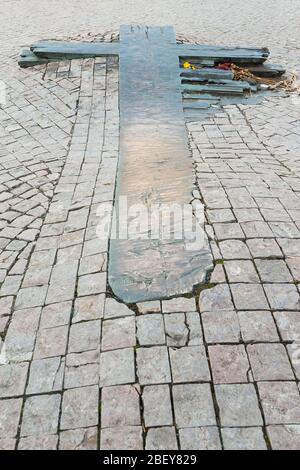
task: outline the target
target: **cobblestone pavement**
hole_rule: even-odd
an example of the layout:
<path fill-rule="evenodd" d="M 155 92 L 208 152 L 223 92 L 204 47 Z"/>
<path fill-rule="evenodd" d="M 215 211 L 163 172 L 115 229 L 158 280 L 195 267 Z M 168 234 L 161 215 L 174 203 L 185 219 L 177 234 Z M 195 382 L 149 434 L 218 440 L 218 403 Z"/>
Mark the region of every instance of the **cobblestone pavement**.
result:
<path fill-rule="evenodd" d="M 118 153 L 118 62 L 114 59 L 80 60 L 20 71 L 16 62 L 20 46 L 39 39 L 103 33 L 117 28 L 123 22 L 173 23 L 177 31 L 207 43 L 269 45 L 275 61 L 297 67 L 297 32 L 300 16 L 296 1 L 275 0 L 271 9 L 255 0 L 249 0 L 241 10 L 236 0 L 203 2 L 187 0 L 175 6 L 172 2 L 125 2 L 101 2 L 85 0 L 84 9 L 71 2 L 2 1 L 1 24 L 0 78 L 7 86 L 8 98 L 0 113 L 0 331 L 5 347 L 0 366 L 0 449 L 19 449 L 300 449 L 300 368 L 298 359 L 300 346 L 300 129 L 299 96 L 280 97 L 276 94 L 255 106 L 227 106 L 209 119 L 187 124 L 195 167 L 195 197 L 205 203 L 208 233 L 215 262 L 209 285 L 195 296 L 127 306 L 116 301 L 108 290 L 106 277 L 107 245 L 97 238 L 98 206 L 113 199 Z"/>

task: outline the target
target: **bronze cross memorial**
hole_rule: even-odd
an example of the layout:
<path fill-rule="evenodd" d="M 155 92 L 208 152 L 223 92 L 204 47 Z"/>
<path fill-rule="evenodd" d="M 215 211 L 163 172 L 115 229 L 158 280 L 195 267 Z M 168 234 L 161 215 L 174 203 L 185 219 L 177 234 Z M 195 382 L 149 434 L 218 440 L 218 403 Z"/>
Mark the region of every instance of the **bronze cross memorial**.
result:
<path fill-rule="evenodd" d="M 239 58 L 240 63 L 261 64 L 268 56 L 267 49 L 212 47 L 177 43 L 173 27 L 121 26 L 119 43 L 90 43 L 40 42 L 32 46 L 30 52 L 24 54 L 20 61 L 22 67 L 54 60 L 73 58 L 118 55 L 120 76 L 119 89 L 120 134 L 119 159 L 114 205 L 117 218 L 125 216 L 118 210 L 121 199 L 126 197 L 127 207 L 138 204 L 150 209 L 154 206 L 160 208 L 178 208 L 191 204 L 194 180 L 193 163 L 190 152 L 184 116 L 183 93 L 189 93 L 189 75 L 197 82 L 197 72 L 180 68 L 180 58 L 198 58 L 205 65 L 213 64 L 216 60 L 224 61 Z M 131 303 L 171 297 L 191 292 L 195 286 L 205 282 L 213 264 L 209 242 L 203 230 L 202 246 L 188 249 L 190 234 L 183 233 L 182 237 L 154 238 L 147 236 L 148 227 L 141 237 L 112 237 L 110 241 L 108 275 L 109 283 L 115 295 L 124 302 Z M 215 78 L 213 86 L 222 93 L 222 88 L 233 93 L 242 93 L 251 85 L 232 81 L 232 72 L 207 69 L 207 74 Z M 208 93 L 200 78 L 196 88 L 199 93 Z M 191 108 L 207 106 L 196 99 Z M 186 85 L 182 86 L 182 77 L 186 74 Z M 176 223 L 172 223 L 172 231 L 176 231 Z M 214 99 L 211 95 L 205 95 L 207 100 Z"/>

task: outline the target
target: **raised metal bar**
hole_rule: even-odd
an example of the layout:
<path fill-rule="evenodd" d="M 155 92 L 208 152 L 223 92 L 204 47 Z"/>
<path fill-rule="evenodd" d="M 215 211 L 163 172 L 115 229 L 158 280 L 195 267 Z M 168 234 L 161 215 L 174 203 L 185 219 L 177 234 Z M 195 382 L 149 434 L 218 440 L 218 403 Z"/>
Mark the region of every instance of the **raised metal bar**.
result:
<path fill-rule="evenodd" d="M 76 42 L 43 41 L 35 43 L 30 47 L 36 56 L 46 58 L 70 58 L 93 57 L 112 55 L 119 55 L 119 43 L 108 43 L 104 42 L 100 43 Z"/>
<path fill-rule="evenodd" d="M 193 170 L 184 120 L 179 70 L 179 62 L 175 46 L 175 35 L 172 28 L 152 28 L 134 26 L 120 28 L 120 142 L 119 165 L 116 187 L 115 204 L 118 227 L 124 214 L 118 212 L 121 208 L 121 196 L 126 196 L 128 211 L 134 204 L 141 204 L 150 211 L 156 203 L 161 208 L 163 204 L 171 208 L 177 205 L 190 204 L 193 184 Z M 145 239 L 121 239 L 112 237 L 110 244 L 108 277 L 111 288 L 117 297 L 128 303 L 165 298 L 190 292 L 195 285 L 204 281 L 208 272 L 212 267 L 212 257 L 207 239 L 204 237 L 203 248 L 195 250 L 187 250 L 187 239 L 149 239 L 148 229 L 144 230 Z"/>
<path fill-rule="evenodd" d="M 218 47 L 198 45 L 182 44 L 177 44 L 176 49 L 176 53 L 181 57 L 198 57 L 202 59 L 207 58 L 216 61 L 228 61 L 238 63 L 263 63 L 268 57 L 270 53 L 267 48 L 249 48 L 227 47 Z"/>

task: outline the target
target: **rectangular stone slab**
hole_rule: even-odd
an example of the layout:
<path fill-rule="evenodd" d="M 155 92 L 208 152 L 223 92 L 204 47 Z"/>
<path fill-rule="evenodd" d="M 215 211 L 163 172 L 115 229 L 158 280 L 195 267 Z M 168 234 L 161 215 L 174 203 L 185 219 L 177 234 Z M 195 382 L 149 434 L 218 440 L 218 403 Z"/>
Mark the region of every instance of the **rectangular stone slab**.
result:
<path fill-rule="evenodd" d="M 37 56 L 43 58 L 51 58 L 56 57 L 61 59 L 66 58 L 97 57 L 111 55 L 119 55 L 119 43 L 111 43 L 101 42 L 97 43 L 79 42 L 71 42 L 49 41 L 42 41 L 36 43 L 31 46 L 31 51 Z"/>
<path fill-rule="evenodd" d="M 119 163 L 115 199 L 115 208 L 118 212 L 120 197 L 127 196 L 128 207 L 139 203 L 149 208 L 154 204 L 189 204 L 192 198 L 191 192 L 194 179 L 192 162 L 184 120 L 180 78 L 179 59 L 174 46 L 176 42 L 174 30 L 170 27 L 154 27 L 122 26 L 120 32 L 120 53 L 119 57 L 120 77 L 119 91 L 120 107 L 120 140 Z M 206 280 L 207 271 L 212 268 L 212 258 L 207 237 L 200 251 L 187 251 L 187 241 L 184 237 L 179 240 L 145 239 L 133 240 L 111 239 L 109 257 L 109 283 L 115 295 L 123 301 L 129 303 L 171 297 L 192 291 L 193 286 Z"/>
<path fill-rule="evenodd" d="M 267 48 L 253 48 L 231 47 L 210 46 L 186 44 L 176 44 L 176 53 L 181 57 L 200 57 L 203 59 L 207 58 L 216 61 L 240 63 L 254 63 L 261 64 L 267 59 L 270 53 Z"/>

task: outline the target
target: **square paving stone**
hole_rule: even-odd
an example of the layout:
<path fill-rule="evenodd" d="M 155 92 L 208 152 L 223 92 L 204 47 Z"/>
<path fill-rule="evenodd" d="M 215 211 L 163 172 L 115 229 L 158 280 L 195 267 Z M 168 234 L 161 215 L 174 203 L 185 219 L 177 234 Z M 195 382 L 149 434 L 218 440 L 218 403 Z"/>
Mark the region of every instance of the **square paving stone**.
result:
<path fill-rule="evenodd" d="M 58 436 L 56 435 L 50 435 L 44 434 L 46 435 L 36 436 L 32 436 L 21 438 L 18 445 L 18 450 L 35 450 L 33 451 L 42 450 L 56 450 L 57 448 L 58 440 Z"/>
<path fill-rule="evenodd" d="M 209 384 L 182 384 L 173 386 L 173 395 L 176 423 L 178 428 L 185 427 L 210 426 L 216 425 L 216 420 L 211 391 Z"/>
<path fill-rule="evenodd" d="M 29 378 L 29 382 L 26 391 L 27 394 L 31 394 L 46 393 L 60 390 L 62 389 L 64 369 L 64 360 L 60 357 L 55 357 L 38 360 L 34 360 L 31 364 Z"/>
<path fill-rule="evenodd" d="M 225 261 L 224 265 L 227 275 L 229 282 L 241 282 L 252 283 L 259 282 L 259 278 L 252 262 L 247 260 L 235 260 L 233 261 Z"/>
<path fill-rule="evenodd" d="M 167 346 L 174 346 L 181 347 L 187 344 L 189 332 L 186 322 L 186 318 L 184 313 L 175 313 L 171 314 L 165 315 L 164 322 L 165 320 L 165 328 L 167 340 Z"/>
<path fill-rule="evenodd" d="M 72 323 L 77 323 L 83 321 L 94 320 L 102 318 L 104 313 L 105 294 L 101 294 L 97 295 L 92 295 L 75 299 L 74 311 L 72 319 Z"/>
<path fill-rule="evenodd" d="M 279 338 L 274 320 L 270 311 L 244 311 L 242 312 L 238 312 L 239 321 L 244 342 L 278 342 Z"/>
<path fill-rule="evenodd" d="M 284 261 L 282 260 L 263 260 L 259 259 L 255 261 L 256 265 L 261 278 L 262 282 L 280 283 L 281 282 L 293 282 L 293 279 Z"/>
<path fill-rule="evenodd" d="M 90 428 L 70 430 L 61 432 L 60 434 L 59 447 L 60 450 L 97 450 L 98 438 L 98 430 L 95 426 Z"/>
<path fill-rule="evenodd" d="M 300 447 L 300 425 L 278 425 L 276 426 L 267 426 L 267 431 L 271 444 L 273 450 L 292 450 L 299 451 Z"/>
<path fill-rule="evenodd" d="M 300 399 L 299 390 L 295 382 L 259 382 L 258 387 L 260 399 L 265 417 L 266 424 L 300 424 Z"/>
<path fill-rule="evenodd" d="M 79 388 L 71 389 L 64 392 L 62 405 L 61 426 L 61 430 L 70 429 L 81 427 L 97 426 L 99 419 L 99 391 L 98 386 L 90 386 Z"/>
<path fill-rule="evenodd" d="M 283 341 L 296 341 L 300 342 L 300 315 L 299 311 L 295 312 L 274 312 L 274 315 L 276 323 Z"/>
<path fill-rule="evenodd" d="M 106 297 L 105 304 L 104 318 L 114 318 L 126 316 L 132 315 L 131 316 L 135 315 L 134 311 L 129 308 L 124 304 L 116 301 L 115 299 Z"/>
<path fill-rule="evenodd" d="M 130 383 L 135 383 L 135 363 L 134 352 L 133 348 L 127 348 L 118 350 L 103 352 L 100 356 L 100 383 L 101 387 L 112 385 L 116 385 Z"/>
<path fill-rule="evenodd" d="M 247 238 L 274 238 L 274 235 L 268 224 L 265 222 L 257 221 L 253 221 L 255 222 L 246 222 L 241 224 L 242 228 L 245 233 Z"/>
<path fill-rule="evenodd" d="M 68 325 L 70 319 L 72 306 L 72 302 L 68 301 L 70 302 L 65 302 L 53 304 L 47 306 L 42 309 L 42 313 L 41 317 L 40 328 L 51 328 L 59 326 Z"/>
<path fill-rule="evenodd" d="M 218 311 L 206 312 L 202 313 L 201 317 L 202 317 L 205 339 L 207 343 L 235 343 L 240 341 L 240 329 L 238 319 L 236 312 L 228 310 L 229 311 Z"/>
<path fill-rule="evenodd" d="M 286 262 L 292 274 L 294 281 L 299 282 L 300 280 L 300 256 L 297 257 L 289 258 L 286 259 Z"/>
<path fill-rule="evenodd" d="M 54 357 L 62 355 L 65 355 L 66 351 L 68 335 L 69 325 L 52 328 L 42 329 L 38 331 L 34 354 L 34 359 L 40 359 L 50 357 Z"/>
<path fill-rule="evenodd" d="M 174 313 L 181 312 L 194 311 L 196 306 L 195 301 L 195 299 L 193 298 L 178 297 L 173 299 L 167 300 L 162 301 L 162 309 L 164 313 Z"/>
<path fill-rule="evenodd" d="M 105 293 L 106 289 L 106 281 L 107 277 L 106 273 L 97 273 L 95 274 L 90 274 L 79 277 L 78 284 L 78 288 L 77 290 L 78 296 L 84 296 L 96 294 L 101 293 Z"/>
<path fill-rule="evenodd" d="M 71 325 L 69 339 L 68 352 L 79 352 L 98 349 L 100 344 L 101 328 L 101 320 L 95 320 L 86 322 L 78 323 Z"/>
<path fill-rule="evenodd" d="M 40 435 L 41 433 L 52 434 L 57 433 L 59 415 L 61 400 L 61 396 L 57 394 L 52 395 L 42 395 L 30 397 L 26 399 L 24 409 L 21 430 L 21 435 L 23 436 Z"/>
<path fill-rule="evenodd" d="M 223 258 L 228 260 L 241 259 L 251 259 L 251 255 L 249 250 L 247 246 L 243 241 L 237 240 L 226 240 L 219 243 L 220 248 Z"/>
<path fill-rule="evenodd" d="M 145 450 L 162 450 L 164 451 L 169 450 L 178 450 L 178 446 L 177 441 L 175 427 L 161 427 L 159 428 L 151 428 L 147 431 Z"/>
<path fill-rule="evenodd" d="M 147 301 L 145 302 L 137 303 L 137 306 L 139 313 L 143 314 L 152 313 L 161 313 L 161 310 L 160 301 Z"/>
<path fill-rule="evenodd" d="M 15 364 L 14 363 L 2 365 L 0 367 L 0 398 L 9 397 L 15 397 L 13 396 L 23 395 L 27 378 L 28 368 L 29 365 L 27 361 L 23 363 Z"/>
<path fill-rule="evenodd" d="M 156 346 L 148 348 L 137 348 L 137 374 L 139 378 L 139 383 L 142 385 L 152 384 L 163 383 L 171 382 L 170 367 L 167 347 L 163 346 Z"/>
<path fill-rule="evenodd" d="M 48 288 L 48 286 L 39 286 L 37 287 L 33 287 L 21 289 L 19 291 L 16 299 L 15 308 L 17 310 L 44 305 L 45 300 Z"/>
<path fill-rule="evenodd" d="M 222 448 L 220 440 L 219 432 L 217 427 L 212 426 L 210 427 L 186 428 L 179 429 L 179 434 L 181 447 L 181 450 L 221 450 Z"/>
<path fill-rule="evenodd" d="M 6 352 L 7 358 L 11 361 L 23 361 L 31 359 L 37 332 L 41 311 L 40 307 L 34 308 L 21 310 L 14 312 L 13 316 L 6 335 L 5 342 Z"/>
<path fill-rule="evenodd" d="M 262 343 L 260 344 L 248 345 L 247 350 L 253 374 L 256 381 L 279 380 L 294 380 L 294 375 L 291 368 L 287 353 L 284 346 L 281 344 L 270 344 Z"/>
<path fill-rule="evenodd" d="M 209 382 L 211 379 L 205 348 L 204 346 L 190 346 L 177 349 L 173 348 L 169 348 L 173 382 L 175 383 L 184 382 L 194 382 L 203 381 Z"/>
<path fill-rule="evenodd" d="M 173 424 L 172 410 L 171 403 L 170 394 L 170 390 L 168 385 L 158 385 L 154 386 L 148 386 L 144 387 L 142 396 L 144 412 L 144 417 L 145 427 L 168 426 Z"/>
<path fill-rule="evenodd" d="M 129 347 L 134 347 L 136 344 L 136 334 L 135 317 L 130 316 L 128 317 L 120 318 L 111 320 L 107 320 L 103 321 L 102 330 L 102 334 L 101 351 L 109 350 L 118 349 Z"/>
<path fill-rule="evenodd" d="M 100 449 L 103 450 L 143 450 L 143 445 L 142 428 L 139 426 L 126 426 L 122 427 L 118 427 L 102 429 L 100 436 Z"/>
<path fill-rule="evenodd" d="M 233 310 L 233 304 L 231 298 L 230 291 L 228 285 L 218 285 L 212 288 L 203 290 L 200 295 L 199 300 L 200 312 L 204 312 L 208 311 L 210 312 L 216 310 Z"/>
<path fill-rule="evenodd" d="M 300 310 L 300 296 L 295 285 L 291 284 L 264 284 L 264 288 L 270 304 L 272 309 L 277 310 Z"/>
<path fill-rule="evenodd" d="M 253 257 L 256 258 L 282 258 L 283 256 L 282 252 L 280 248 L 275 239 L 269 238 L 263 239 L 265 238 L 259 238 L 257 239 L 251 239 L 247 240 L 247 244 L 250 250 Z"/>
<path fill-rule="evenodd" d="M 224 427 L 241 427 L 262 426 L 263 424 L 255 389 L 253 384 L 227 384 L 223 385 L 216 385 L 215 388 L 216 396 L 219 408 L 221 424 Z"/>
<path fill-rule="evenodd" d="M 230 286 L 236 308 L 239 310 L 268 310 L 268 304 L 263 290 L 260 284 L 243 284 L 237 283 L 239 284 L 231 284 Z"/>
<path fill-rule="evenodd" d="M 225 450 L 267 450 L 266 442 L 265 442 L 263 433 L 262 428 L 258 427 L 250 427 L 248 428 L 222 428 L 222 435 L 224 447 Z"/>
<path fill-rule="evenodd" d="M 248 372 L 250 367 L 244 345 L 216 345 L 212 346 L 209 346 L 209 355 L 212 371 L 214 384 L 218 384 L 249 382 Z"/>
<path fill-rule="evenodd" d="M 134 386 L 130 385 L 122 385 L 124 386 L 106 387 L 102 388 L 101 403 L 101 428 L 109 428 L 123 426 L 137 426 L 141 424 L 139 391 Z"/>
<path fill-rule="evenodd" d="M 137 327 L 137 337 L 138 341 L 141 346 L 161 345 L 165 344 L 165 335 L 163 317 L 161 314 L 149 314 L 145 315 L 136 317 Z"/>
<path fill-rule="evenodd" d="M 21 411 L 23 400 L 21 399 L 9 399 L 7 400 L 0 400 L 0 438 L 12 438 L 16 436 L 18 429 Z"/>
<path fill-rule="evenodd" d="M 85 386 L 94 385 L 99 383 L 99 364 L 95 363 L 87 364 L 66 367 L 65 372 L 64 389 L 72 388 L 85 387 Z"/>
<path fill-rule="evenodd" d="M 214 228 L 217 240 L 236 239 L 241 239 L 245 238 L 244 232 L 242 230 L 240 224 L 236 223 L 215 223 L 217 224 L 213 224 L 213 229 Z"/>
<path fill-rule="evenodd" d="M 11 450 L 15 450 L 16 443 L 16 439 L 9 438 L 5 438 L 1 439 L 0 437 L 0 450 L 3 451 Z"/>

